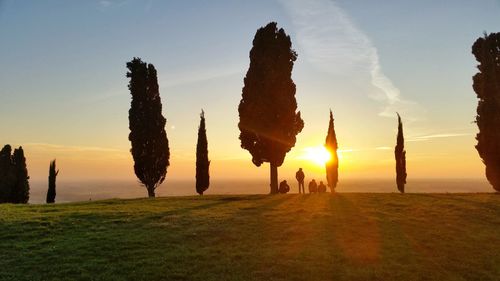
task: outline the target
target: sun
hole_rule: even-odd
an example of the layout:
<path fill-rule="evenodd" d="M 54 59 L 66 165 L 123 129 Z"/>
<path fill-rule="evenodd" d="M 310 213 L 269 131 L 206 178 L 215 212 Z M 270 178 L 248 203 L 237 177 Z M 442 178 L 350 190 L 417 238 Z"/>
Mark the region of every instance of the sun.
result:
<path fill-rule="evenodd" d="M 331 159 L 331 155 L 329 151 L 323 146 L 316 146 L 314 147 L 307 147 L 303 150 L 305 150 L 304 158 L 320 166 L 324 166 L 326 162 L 327 162 Z"/>

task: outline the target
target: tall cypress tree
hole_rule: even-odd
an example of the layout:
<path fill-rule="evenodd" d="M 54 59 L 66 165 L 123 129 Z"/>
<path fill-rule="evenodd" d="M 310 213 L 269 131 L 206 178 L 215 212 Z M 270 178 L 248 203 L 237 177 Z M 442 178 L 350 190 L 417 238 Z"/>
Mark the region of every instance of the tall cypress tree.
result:
<path fill-rule="evenodd" d="M 55 159 L 50 162 L 49 168 L 48 187 L 48 189 L 46 199 L 46 203 L 55 203 L 56 191 L 56 178 L 59 172 L 59 170 L 56 171 L 56 161 Z"/>
<path fill-rule="evenodd" d="M 11 155 L 12 150 L 10 145 L 5 145 L 3 149 L 0 152 L 0 203 L 28 203 L 29 199 L 29 178 L 23 149 L 20 147 L 14 150 L 13 154 Z"/>
<path fill-rule="evenodd" d="M 272 22 L 257 30 L 253 42 L 253 46 L 250 52 L 250 65 L 244 81 L 241 100 L 238 109 L 240 118 L 239 123 L 241 147 L 249 151 L 252 156 L 252 162 L 259 167 L 264 162 L 270 162 L 270 188 L 272 194 L 278 193 L 278 167 L 282 165 L 286 154 L 295 144 L 297 134 L 302 130 L 304 123 L 297 109 L 297 105 L 295 97 L 296 88 L 291 76 L 294 62 L 298 56 L 292 48 L 291 39 L 282 28 L 278 30 L 277 23 Z"/>
<path fill-rule="evenodd" d="M 206 129 L 204 111 L 202 110 L 200 117 L 200 122 L 198 130 L 198 136 L 196 154 L 196 190 L 198 194 L 203 195 L 203 192 L 207 190 L 209 186 L 209 182 L 210 178 L 209 173 L 209 168 L 210 162 L 208 156 L 208 143 L 206 133 Z"/>
<path fill-rule="evenodd" d="M 0 152 L 0 203 L 12 202 L 12 194 L 14 189 L 15 179 L 14 167 L 12 161 L 12 149 L 10 145 L 5 145 Z"/>
<path fill-rule="evenodd" d="M 405 187 L 407 175 L 406 170 L 406 152 L 404 148 L 404 142 L 403 127 L 401 119 L 399 114 L 397 113 L 398 120 L 398 124 L 397 143 L 395 147 L 396 172 L 396 181 L 398 190 L 402 193 L 406 192 L 405 191 Z"/>
<path fill-rule="evenodd" d="M 29 178 L 26 163 L 26 161 L 22 147 L 18 147 L 20 148 L 14 150 L 13 157 L 12 157 L 15 168 L 16 180 L 15 188 L 15 192 L 13 192 L 13 203 L 28 203 L 29 197 Z"/>
<path fill-rule="evenodd" d="M 477 110 L 476 123 L 479 129 L 476 138 L 478 142 L 476 148 L 485 165 L 485 171 L 487 179 L 496 191 L 500 192 L 500 33 L 491 33 L 476 40 L 472 47 L 472 52 L 476 59 L 479 63 L 478 68 L 479 72 L 474 75 L 473 80 L 473 88 L 476 93 L 479 100 Z"/>
<path fill-rule="evenodd" d="M 127 77 L 131 79 L 128 86 L 132 97 L 131 107 L 129 111 L 129 126 L 130 130 L 129 139 L 131 142 L 131 151 L 134 161 L 134 170 L 137 177 L 146 188 L 148 192 L 148 197 L 155 197 L 155 189 L 165 180 L 170 156 L 168 141 L 165 129 L 166 121 L 162 114 L 162 107 L 157 78 L 157 74 L 156 70 L 152 64 L 147 64 L 139 58 L 135 58 L 126 64 L 128 68 Z"/>
<path fill-rule="evenodd" d="M 338 156 L 337 152 L 338 146 L 334 125 L 334 121 L 332 112 L 330 109 L 330 114 L 329 125 L 327 135 L 325 142 L 325 147 L 328 151 L 330 153 L 331 157 L 329 161 L 325 163 L 326 169 L 327 182 L 332 192 L 334 192 L 338 182 Z"/>

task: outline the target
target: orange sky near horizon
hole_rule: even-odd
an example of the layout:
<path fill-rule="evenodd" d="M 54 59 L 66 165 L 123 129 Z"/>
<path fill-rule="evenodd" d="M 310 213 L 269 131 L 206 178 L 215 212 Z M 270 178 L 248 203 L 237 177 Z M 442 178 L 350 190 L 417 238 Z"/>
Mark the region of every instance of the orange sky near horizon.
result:
<path fill-rule="evenodd" d="M 58 180 L 87 180 L 91 179 L 114 180 L 136 180 L 133 170 L 133 160 L 127 148 L 119 149 L 92 147 L 62 146 L 32 143 L 23 145 L 27 159 L 28 169 L 32 180 L 45 180 L 48 174 L 49 159 L 56 158 L 58 167 L 61 171 Z M 427 178 L 484 178 L 484 167 L 473 146 L 474 142 L 469 136 L 463 136 L 461 142 L 452 143 L 444 138 L 436 139 L 431 142 L 417 141 L 406 142 L 408 180 Z M 339 149 L 339 174 L 340 180 L 344 179 L 364 178 L 385 179 L 395 178 L 394 148 L 390 147 L 380 147 L 376 148 Z M 222 150 L 217 144 L 211 143 L 209 138 L 209 157 L 211 161 L 210 171 L 212 180 L 223 179 L 267 179 L 269 175 L 269 166 L 266 162 L 260 167 L 253 166 L 249 152 L 242 150 L 231 157 L 221 157 L 217 154 Z M 318 137 L 307 143 L 299 143 L 288 153 L 284 164 L 279 169 L 279 179 L 294 180 L 295 171 L 300 167 L 304 169 L 307 178 L 325 179 L 325 171 L 324 166 L 312 160 L 307 158 L 308 148 L 322 146 L 322 138 Z M 171 163 L 167 173 L 167 180 L 194 180 L 195 170 L 195 148 L 193 144 L 193 152 L 182 155 L 176 155 L 174 148 L 171 157 Z M 464 141 L 471 147 L 468 154 L 464 154 L 461 146 Z M 441 147 L 444 151 L 436 152 L 435 147 Z"/>

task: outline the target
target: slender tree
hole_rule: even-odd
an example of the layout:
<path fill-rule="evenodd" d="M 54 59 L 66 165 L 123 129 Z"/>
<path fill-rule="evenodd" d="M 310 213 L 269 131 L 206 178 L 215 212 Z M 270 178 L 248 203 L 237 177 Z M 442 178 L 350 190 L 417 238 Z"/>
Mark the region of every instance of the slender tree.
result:
<path fill-rule="evenodd" d="M 325 147 L 332 157 L 325 163 L 326 169 L 327 182 L 332 192 L 334 192 L 338 182 L 338 156 L 337 152 L 338 146 L 334 125 L 334 121 L 332 112 L 330 109 L 330 114 L 329 125 L 327 135 L 325 142 Z"/>
<path fill-rule="evenodd" d="M 200 124 L 198 130 L 198 137 L 196 153 L 196 190 L 198 194 L 203 195 L 203 192 L 207 190 L 209 186 L 210 182 L 209 169 L 210 162 L 208 156 L 208 143 L 206 133 L 206 129 L 204 111 L 202 110 L 200 117 Z"/>
<path fill-rule="evenodd" d="M 0 203 L 8 202 L 11 203 L 27 203 L 29 200 L 29 178 L 23 149 L 20 147 L 14 150 L 13 154 L 11 155 L 12 150 L 10 145 L 5 145 L 3 149 L 0 152 Z"/>
<path fill-rule="evenodd" d="M 139 58 L 135 58 L 126 64 L 128 69 L 127 76 L 130 80 L 128 87 L 132 96 L 131 107 L 129 111 L 129 126 L 130 130 L 129 139 L 131 142 L 131 151 L 134 161 L 134 170 L 136 175 L 142 184 L 146 187 L 149 197 L 155 197 L 155 189 L 165 180 L 170 156 L 168 141 L 165 129 L 166 121 L 162 114 L 162 107 L 157 78 L 157 74 L 156 70 L 152 64 L 147 64 Z"/>
<path fill-rule="evenodd" d="M 500 33 L 492 33 L 488 35 L 485 32 L 484 37 L 478 38 L 472 46 L 472 52 L 478 62 L 478 71 L 473 78 L 473 88 L 479 100 L 477 110 L 476 123 L 479 129 L 476 138 L 478 142 L 476 148 L 485 165 L 485 173 L 488 180 L 495 190 L 500 192 Z"/>
<path fill-rule="evenodd" d="M 5 145 L 0 152 L 0 203 L 12 202 L 12 195 L 14 188 L 15 179 L 14 166 L 13 167 L 11 152 L 12 154 L 12 149 L 10 145 Z"/>
<path fill-rule="evenodd" d="M 397 143 L 395 147 L 396 172 L 396 181 L 398 190 L 402 193 L 406 192 L 405 191 L 405 187 L 407 175 L 406 170 L 406 152 L 404 148 L 404 144 L 403 125 L 399 113 L 397 113 L 398 120 L 398 124 Z"/>
<path fill-rule="evenodd" d="M 59 172 L 59 170 L 56 171 L 56 161 L 55 159 L 50 162 L 49 168 L 48 187 L 48 189 L 46 199 L 46 203 L 55 203 L 56 191 L 56 178 Z"/>
<path fill-rule="evenodd" d="M 18 147 L 20 148 L 14 150 L 12 159 L 14 164 L 16 177 L 15 190 L 13 194 L 13 203 L 28 203 L 29 197 L 29 178 L 26 163 L 26 161 L 22 147 Z"/>
<path fill-rule="evenodd" d="M 278 30 L 277 23 L 272 22 L 257 30 L 253 42 L 253 46 L 250 52 L 250 65 L 245 78 L 241 101 L 238 109 L 240 118 L 239 123 L 241 147 L 249 151 L 252 156 L 252 162 L 259 167 L 264 162 L 270 162 L 270 190 L 272 194 L 278 193 L 278 167 L 282 165 L 287 152 L 295 145 L 297 134 L 302 130 L 304 123 L 297 109 L 297 105 L 295 97 L 296 88 L 291 76 L 294 62 L 298 56 L 292 48 L 291 39 L 282 28 Z"/>

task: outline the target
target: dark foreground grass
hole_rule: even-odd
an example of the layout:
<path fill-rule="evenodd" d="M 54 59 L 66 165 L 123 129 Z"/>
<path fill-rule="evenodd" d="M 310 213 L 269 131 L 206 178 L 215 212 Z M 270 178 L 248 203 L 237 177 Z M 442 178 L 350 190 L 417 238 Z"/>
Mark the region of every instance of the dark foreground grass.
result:
<path fill-rule="evenodd" d="M 214 196 L 103 201 L 69 204 L 23 206 L 15 205 L 0 205 L 0 280 L 500 280 L 500 194 L 335 194 L 314 194 L 310 195 L 242 196 Z"/>

